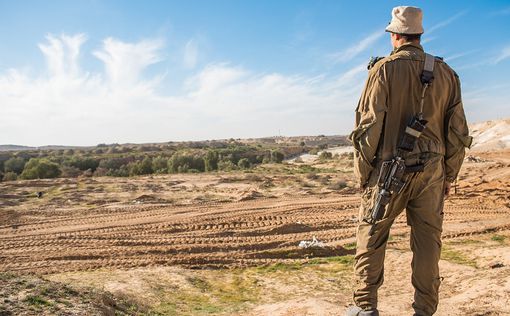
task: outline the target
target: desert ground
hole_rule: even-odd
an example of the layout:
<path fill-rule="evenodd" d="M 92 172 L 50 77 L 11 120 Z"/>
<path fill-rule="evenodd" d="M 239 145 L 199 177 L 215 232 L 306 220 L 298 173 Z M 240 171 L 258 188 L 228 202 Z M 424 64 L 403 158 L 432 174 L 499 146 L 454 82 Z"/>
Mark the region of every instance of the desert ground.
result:
<path fill-rule="evenodd" d="M 0 183 L 0 315 L 328 315 L 341 315 L 350 302 L 353 284 L 352 269 L 359 199 L 352 172 L 352 161 L 347 153 L 340 151 L 339 155 L 328 161 L 311 160 L 262 165 L 246 172 L 145 176 L 129 178 L 85 177 L 71 179 L 23 180 Z M 437 315 L 510 315 L 510 164 L 510 152 L 507 148 L 493 151 L 473 151 L 468 153 L 456 186 L 446 202 L 443 238 L 441 299 Z M 404 212 L 392 228 L 386 260 L 385 282 L 380 292 L 380 315 L 410 315 L 413 290 L 410 281 L 409 231 Z M 301 241 L 310 241 L 315 238 L 320 244 L 309 248 L 298 247 Z"/>

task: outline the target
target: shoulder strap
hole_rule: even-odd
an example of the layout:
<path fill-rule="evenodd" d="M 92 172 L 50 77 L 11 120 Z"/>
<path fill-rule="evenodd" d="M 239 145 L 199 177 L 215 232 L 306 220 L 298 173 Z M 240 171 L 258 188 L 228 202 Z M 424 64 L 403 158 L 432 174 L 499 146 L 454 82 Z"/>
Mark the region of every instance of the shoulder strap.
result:
<path fill-rule="evenodd" d="M 420 103 L 420 110 L 418 114 L 418 118 L 423 121 L 423 109 L 424 103 L 425 93 L 427 89 L 431 84 L 434 78 L 433 71 L 434 69 L 435 57 L 429 54 L 425 53 L 425 57 L 424 68 L 421 75 L 421 81 L 423 85 L 423 86 Z M 425 123 L 426 125 L 426 120 Z"/>
<path fill-rule="evenodd" d="M 427 53 L 425 53 L 425 58 L 424 67 L 421 76 L 421 80 L 422 84 L 431 84 L 434 78 L 433 71 L 434 69 L 435 57 Z"/>
<path fill-rule="evenodd" d="M 425 98 L 425 94 L 428 88 L 431 84 L 434 78 L 433 71 L 434 69 L 435 57 L 429 54 L 425 53 L 425 58 L 424 67 L 422 73 L 420 77 L 422 84 L 422 91 L 420 101 L 420 108 L 418 114 L 415 115 L 410 122 L 406 127 L 401 143 L 397 148 L 397 155 L 402 155 L 402 151 L 407 151 L 411 152 L 413 149 L 415 144 L 422 134 L 425 128 L 428 121 L 424 119 L 423 115 L 423 111 Z"/>

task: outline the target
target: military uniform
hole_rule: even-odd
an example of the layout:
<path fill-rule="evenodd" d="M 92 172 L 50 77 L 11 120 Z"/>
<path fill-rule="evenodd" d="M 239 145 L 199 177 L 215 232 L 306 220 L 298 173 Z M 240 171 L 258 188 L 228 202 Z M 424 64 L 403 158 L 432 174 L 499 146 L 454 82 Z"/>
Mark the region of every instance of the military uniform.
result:
<path fill-rule="evenodd" d="M 375 232 L 370 236 L 371 224 L 366 222 L 378 193 L 377 180 L 382 161 L 393 159 L 397 153 L 398 142 L 409 120 L 419 112 L 423 85 L 419 78 L 424 68 L 425 54 L 420 44 L 407 43 L 397 48 L 387 57 L 377 61 L 370 68 L 367 81 L 356 110 L 355 127 L 350 137 L 354 147 L 354 169 L 363 190 L 359 218 L 355 270 L 357 281 L 354 299 L 357 306 L 368 309 L 377 307 L 377 290 L 383 282 L 383 267 L 386 244 L 391 226 L 396 217 L 406 208 L 407 222 L 411 227 L 411 248 L 413 252 L 412 269 L 412 281 L 415 291 L 413 307 L 417 315 L 432 315 L 437 309 L 440 279 L 438 263 L 440 257 L 445 179 L 450 182 L 455 180 L 460 169 L 465 153 L 465 147 L 469 147 L 471 143 L 462 103 L 459 78 L 453 70 L 439 58 L 435 59 L 432 84 L 428 88 L 424 97 L 423 116 L 428 122 L 412 151 L 403 156 L 407 165 L 424 164 L 424 171 L 407 175 L 406 185 L 401 193 L 393 196 L 382 219 L 375 224 Z"/>

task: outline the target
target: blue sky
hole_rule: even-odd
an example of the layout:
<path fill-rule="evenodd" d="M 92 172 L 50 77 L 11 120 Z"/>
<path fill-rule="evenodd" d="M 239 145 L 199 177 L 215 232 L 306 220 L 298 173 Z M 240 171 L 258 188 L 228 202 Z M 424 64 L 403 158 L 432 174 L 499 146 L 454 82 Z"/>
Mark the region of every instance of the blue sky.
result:
<path fill-rule="evenodd" d="M 44 145 L 48 144 L 93 145 L 98 143 L 151 142 L 287 135 L 347 134 L 352 128 L 356 103 L 367 75 L 365 67 L 370 56 L 385 56 L 392 50 L 384 27 L 390 20 L 392 7 L 402 4 L 420 6 L 424 11 L 424 28 L 423 45 L 427 51 L 443 57 L 458 73 L 462 81 L 465 110 L 471 122 L 510 116 L 508 102 L 510 95 L 510 37 L 510 2 L 506 1 L 327 1 L 98 1 L 10 1 L 0 0 L 0 111 L 0 144 Z"/>

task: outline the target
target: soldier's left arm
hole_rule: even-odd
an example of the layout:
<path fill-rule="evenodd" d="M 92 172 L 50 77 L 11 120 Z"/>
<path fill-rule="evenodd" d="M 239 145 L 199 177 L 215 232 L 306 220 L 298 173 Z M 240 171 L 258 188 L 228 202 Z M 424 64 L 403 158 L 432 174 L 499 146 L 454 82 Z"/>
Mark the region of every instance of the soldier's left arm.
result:
<path fill-rule="evenodd" d="M 374 168 L 374 161 L 381 136 L 387 107 L 388 87 L 387 80 L 386 67 L 382 66 L 375 69 L 371 69 L 367 82 L 360 98 L 356 112 L 356 120 L 354 129 L 349 137 L 353 144 L 354 150 L 354 167 L 355 173 L 359 180 L 361 188 L 366 187 L 371 173 Z"/>
<path fill-rule="evenodd" d="M 472 138 L 469 134 L 468 125 L 466 119 L 461 96 L 460 80 L 456 74 L 454 76 L 455 84 L 451 102 L 446 112 L 445 131 L 445 162 L 446 180 L 452 182 L 456 179 L 462 165 L 465 154 L 465 148 L 469 148 L 472 142 Z"/>

